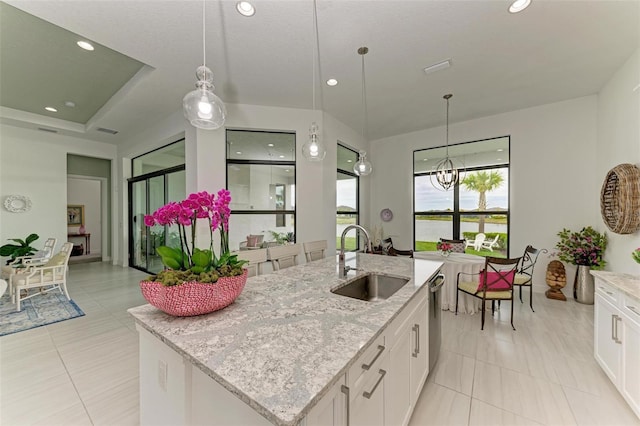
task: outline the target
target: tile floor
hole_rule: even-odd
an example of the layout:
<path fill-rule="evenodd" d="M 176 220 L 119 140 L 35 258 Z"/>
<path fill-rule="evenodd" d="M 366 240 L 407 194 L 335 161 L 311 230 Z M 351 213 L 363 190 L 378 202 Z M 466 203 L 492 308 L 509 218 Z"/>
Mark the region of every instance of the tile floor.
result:
<path fill-rule="evenodd" d="M 639 421 L 593 359 L 593 307 L 579 304 L 570 300 L 565 303 L 546 299 L 541 293 L 534 297 L 535 314 L 531 312 L 527 304 L 515 303 L 515 332 L 510 329 L 508 304 L 480 330 L 480 316 L 443 312 L 443 344 L 439 362 L 429 377 L 409 425 L 640 425 Z M 0 425 L 138 425 L 138 357 L 137 336 L 132 318 L 126 312 L 127 308 L 145 303 L 138 288 L 138 281 L 147 275 L 133 269 L 116 267 L 104 263 L 89 263 L 70 266 L 69 292 L 87 316 L 0 338 Z"/>

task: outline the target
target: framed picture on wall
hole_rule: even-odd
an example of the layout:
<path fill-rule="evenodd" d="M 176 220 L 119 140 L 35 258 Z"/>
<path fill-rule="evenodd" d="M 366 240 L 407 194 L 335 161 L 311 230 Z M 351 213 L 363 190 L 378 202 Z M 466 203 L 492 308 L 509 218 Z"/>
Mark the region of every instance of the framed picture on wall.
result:
<path fill-rule="evenodd" d="M 68 205 L 67 210 L 67 226 L 84 226 L 85 222 L 84 212 L 86 207 L 83 205 Z"/>

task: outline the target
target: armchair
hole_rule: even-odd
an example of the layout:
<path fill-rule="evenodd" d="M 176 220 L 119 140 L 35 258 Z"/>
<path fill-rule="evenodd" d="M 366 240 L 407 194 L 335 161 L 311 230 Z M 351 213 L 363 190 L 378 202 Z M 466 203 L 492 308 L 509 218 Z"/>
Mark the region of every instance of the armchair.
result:
<path fill-rule="evenodd" d="M 12 262 L 7 265 L 1 267 L 2 274 L 1 278 L 7 279 L 19 269 L 29 266 L 44 265 L 52 256 L 57 242 L 57 238 L 48 238 L 45 242 L 43 248 L 32 255 L 16 257 Z"/>
<path fill-rule="evenodd" d="M 21 301 L 55 289 L 59 290 L 70 300 L 66 284 L 67 278 L 68 261 L 73 247 L 72 243 L 68 242 L 62 245 L 61 251 L 52 257 L 46 264 L 39 266 L 30 266 L 18 271 L 10 276 L 9 287 L 12 300 L 16 305 L 16 310 L 20 311 Z M 30 288 L 39 288 L 38 292 L 29 295 Z"/>
<path fill-rule="evenodd" d="M 480 248 L 482 249 L 484 248 L 492 252 L 493 252 L 493 248 L 499 244 L 499 235 L 496 235 L 493 241 L 486 241 L 486 240 L 481 243 Z"/>
<path fill-rule="evenodd" d="M 466 240 L 465 247 L 465 249 L 469 247 L 473 247 L 475 251 L 480 251 L 483 244 L 487 236 L 483 233 L 477 233 L 474 240 Z"/>

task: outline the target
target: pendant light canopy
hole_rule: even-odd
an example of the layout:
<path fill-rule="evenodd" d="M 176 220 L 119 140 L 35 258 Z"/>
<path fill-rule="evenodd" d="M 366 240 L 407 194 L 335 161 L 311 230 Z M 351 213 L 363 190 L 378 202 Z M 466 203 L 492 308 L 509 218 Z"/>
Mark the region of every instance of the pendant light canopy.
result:
<path fill-rule="evenodd" d="M 431 175 L 431 180 L 432 184 L 435 188 L 443 191 L 447 191 L 452 188 L 461 180 L 464 167 L 457 164 L 454 160 L 449 157 L 448 147 L 449 133 L 449 101 L 453 94 L 447 94 L 442 97 L 446 100 L 447 105 L 446 112 L 446 154 L 445 158 L 438 162 L 433 173 Z"/>
<path fill-rule="evenodd" d="M 319 134 L 319 128 L 315 121 L 311 125 L 309 131 L 309 136 L 308 141 L 302 146 L 302 155 L 309 161 L 315 162 L 324 160 L 326 154 L 326 149 Z M 316 1 L 314 0 L 313 3 L 313 11 L 314 43 L 314 47 L 312 57 L 312 88 L 313 110 L 315 114 L 316 108 L 316 98 L 315 94 L 316 82 L 316 57 L 318 60 L 318 68 L 319 66 L 319 38 L 317 18 L 317 12 Z M 320 93 L 321 101 L 321 110 L 322 108 L 322 93 Z"/>
<path fill-rule="evenodd" d="M 183 99 L 183 110 L 185 118 L 195 127 L 203 129 L 217 129 L 223 126 L 226 118 L 226 109 L 224 104 L 219 97 L 213 93 L 213 74 L 210 69 L 206 66 L 206 43 L 205 38 L 206 30 L 205 3 L 203 0 L 203 9 L 202 13 L 203 23 L 203 65 L 198 67 L 196 71 L 197 82 L 196 83 L 196 89 L 188 93 Z"/>
<path fill-rule="evenodd" d="M 370 162 L 366 158 L 366 152 L 361 150 L 359 153 L 359 159 L 354 165 L 353 169 L 355 174 L 359 176 L 364 176 L 369 175 L 372 171 L 372 166 Z"/>
<path fill-rule="evenodd" d="M 364 57 L 369 51 L 368 47 L 361 47 L 356 51 L 362 57 L 362 94 L 363 116 L 363 136 L 366 142 L 367 140 L 367 112 L 366 89 L 365 66 Z M 366 152 L 361 150 L 359 153 L 359 160 L 354 165 L 354 173 L 359 176 L 364 176 L 369 175 L 372 171 L 372 165 L 366 158 Z"/>

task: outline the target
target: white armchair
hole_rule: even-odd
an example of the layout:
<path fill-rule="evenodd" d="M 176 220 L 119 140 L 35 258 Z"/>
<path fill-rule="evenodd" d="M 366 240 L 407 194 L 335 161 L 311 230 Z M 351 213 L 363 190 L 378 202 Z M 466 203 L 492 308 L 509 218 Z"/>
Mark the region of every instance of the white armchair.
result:
<path fill-rule="evenodd" d="M 56 289 L 60 290 L 70 300 L 66 284 L 67 280 L 67 275 L 68 261 L 73 247 L 73 243 L 67 242 L 62 247 L 60 252 L 50 258 L 46 264 L 38 266 L 28 266 L 25 268 L 16 270 L 16 272 L 10 276 L 9 283 L 10 293 L 18 311 L 20 311 L 21 301 Z M 39 288 L 39 291 L 30 294 L 28 290 L 32 288 Z"/>
<path fill-rule="evenodd" d="M 473 240 L 466 240 L 465 247 L 465 249 L 469 247 L 473 247 L 475 251 L 480 251 L 482 247 L 482 246 L 486 239 L 486 235 L 483 233 L 477 233 L 475 239 Z"/>
<path fill-rule="evenodd" d="M 481 249 L 484 248 L 492 252 L 494 247 L 498 246 L 499 242 L 499 235 L 496 235 L 493 241 L 483 241 L 480 247 Z"/>
<path fill-rule="evenodd" d="M 52 256 L 57 242 L 57 238 L 48 238 L 45 242 L 43 249 L 38 251 L 32 255 L 16 257 L 12 262 L 7 265 L 1 267 L 2 274 L 1 277 L 8 280 L 12 274 L 16 273 L 20 268 L 24 268 L 28 266 L 44 265 Z"/>

